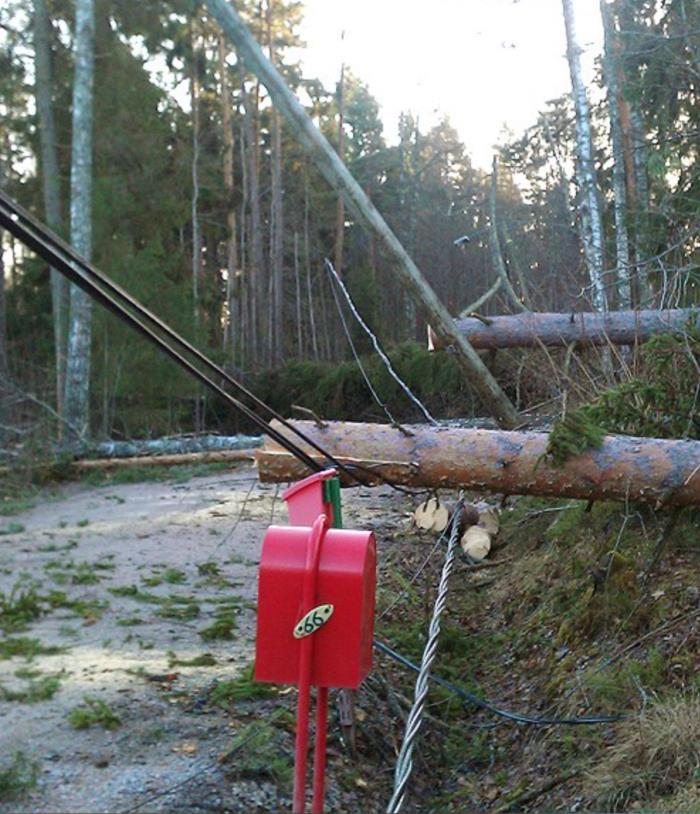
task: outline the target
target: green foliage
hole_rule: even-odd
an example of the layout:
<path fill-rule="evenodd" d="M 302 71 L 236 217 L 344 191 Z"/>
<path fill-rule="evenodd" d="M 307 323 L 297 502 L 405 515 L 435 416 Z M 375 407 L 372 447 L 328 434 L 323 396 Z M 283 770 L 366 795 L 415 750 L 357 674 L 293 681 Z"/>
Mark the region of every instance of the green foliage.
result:
<path fill-rule="evenodd" d="M 6 526 L 0 528 L 0 536 L 15 534 L 23 532 L 25 528 L 24 525 L 17 523 L 10 523 Z"/>
<path fill-rule="evenodd" d="M 198 632 L 203 640 L 208 641 L 221 639 L 226 640 L 231 640 L 235 638 L 234 634 L 237 628 L 238 624 L 237 618 L 234 612 L 226 611 L 218 613 L 212 624 Z"/>
<path fill-rule="evenodd" d="M 189 659 L 181 659 L 172 651 L 168 651 L 167 655 L 168 659 L 168 665 L 170 668 L 177 667 L 207 667 L 214 666 L 218 663 L 215 657 L 209 653 L 204 653 Z"/>
<path fill-rule="evenodd" d="M 184 571 L 174 568 L 167 568 L 162 575 L 164 581 L 170 584 L 181 584 L 186 581 L 186 575 Z"/>
<path fill-rule="evenodd" d="M 664 438 L 700 438 L 700 421 L 698 409 L 697 379 L 700 356 L 700 331 L 694 318 L 689 321 L 681 335 L 662 334 L 653 338 L 640 350 L 639 371 L 635 377 L 603 393 L 591 403 L 568 412 L 553 428 L 549 437 L 547 452 L 555 465 L 562 465 L 568 458 L 599 447 L 607 433 Z"/>
<path fill-rule="evenodd" d="M 93 698 L 85 695 L 83 704 L 74 708 L 69 712 L 68 719 L 69 724 L 74 728 L 80 730 L 89 728 L 93 726 L 100 726 L 109 731 L 117 729 L 121 724 L 121 720 L 117 714 L 102 700 Z"/>
<path fill-rule="evenodd" d="M 0 696 L 4 700 L 9 702 L 32 703 L 37 703 L 42 701 L 49 700 L 57 693 L 61 685 L 61 675 L 52 675 L 50 676 L 43 676 L 37 680 L 31 679 L 27 682 L 26 686 L 19 690 L 9 689 L 0 684 Z"/>
<path fill-rule="evenodd" d="M 5 633 L 24 630 L 29 624 L 42 616 L 46 611 L 36 586 L 17 583 L 11 590 L 8 596 L 0 590 L 0 627 Z"/>
<path fill-rule="evenodd" d="M 286 710 L 278 710 L 264 723 L 257 722 L 250 724 L 237 733 L 223 757 L 222 761 L 226 776 L 271 781 L 286 790 L 290 788 L 293 768 L 287 742 L 286 732 L 282 731 L 278 723 L 284 723 Z"/>
<path fill-rule="evenodd" d="M 6 637 L 0 639 L 0 660 L 20 656 L 30 661 L 35 657 L 41 655 L 56 655 L 66 652 L 65 648 L 59 646 L 45 645 L 35 638 L 21 637 Z"/>
<path fill-rule="evenodd" d="M 283 415 L 291 415 L 293 411 L 291 405 L 296 404 L 310 409 L 323 418 L 334 420 L 352 420 L 385 419 L 384 413 L 373 401 L 355 361 L 336 364 L 309 362 L 293 362 L 256 380 L 252 388 L 261 398 Z M 417 344 L 407 343 L 392 350 L 389 354 L 392 364 L 398 374 L 421 401 L 433 412 L 446 417 L 472 415 L 475 407 L 472 393 L 458 364 L 452 354 L 430 352 Z M 401 388 L 389 374 L 380 359 L 373 353 L 362 358 L 363 365 L 379 397 L 397 417 L 403 420 L 422 420 L 422 416 L 407 398 Z"/>
<path fill-rule="evenodd" d="M 0 802 L 11 801 L 20 797 L 28 791 L 35 787 L 39 774 L 39 767 L 36 761 L 30 760 L 22 751 L 16 751 L 10 760 L 6 756 L 0 759 Z"/>
<path fill-rule="evenodd" d="M 210 699 L 215 705 L 226 707 L 236 702 L 273 697 L 278 693 L 274 685 L 254 681 L 254 665 L 251 663 L 243 669 L 237 678 L 230 680 L 218 682 L 212 691 Z"/>

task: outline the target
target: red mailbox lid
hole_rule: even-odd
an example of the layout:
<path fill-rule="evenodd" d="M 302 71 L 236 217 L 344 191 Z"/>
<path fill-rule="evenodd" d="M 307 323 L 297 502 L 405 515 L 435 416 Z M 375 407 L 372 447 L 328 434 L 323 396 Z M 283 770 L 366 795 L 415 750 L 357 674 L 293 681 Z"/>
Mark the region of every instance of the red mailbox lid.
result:
<path fill-rule="evenodd" d="M 319 686 L 356 688 L 371 670 L 376 576 L 376 558 L 375 539 L 372 532 L 330 528 L 323 543 L 317 581 L 317 593 L 314 605 L 333 604 L 333 614 L 315 634 L 311 683 Z M 258 611 L 255 676 L 257 680 L 278 683 L 298 683 L 300 639 L 294 638 L 293 631 L 302 616 L 301 598 L 307 546 L 310 531 L 308 527 L 273 527 L 267 531 L 263 544 L 259 580 Z"/>
<path fill-rule="evenodd" d="M 315 473 L 302 480 L 291 485 L 283 494 L 283 499 L 287 505 L 290 524 L 294 526 L 311 526 L 319 515 L 324 514 L 332 521 L 333 514 L 331 505 L 324 500 L 324 482 L 338 476 L 336 470 L 331 469 Z"/>

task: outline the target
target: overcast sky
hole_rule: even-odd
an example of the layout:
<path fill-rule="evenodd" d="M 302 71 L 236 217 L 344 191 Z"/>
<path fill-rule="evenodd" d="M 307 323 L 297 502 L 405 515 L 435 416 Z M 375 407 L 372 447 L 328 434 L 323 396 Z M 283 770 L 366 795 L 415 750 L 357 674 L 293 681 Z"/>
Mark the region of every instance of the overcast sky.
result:
<path fill-rule="evenodd" d="M 300 33 L 308 46 L 303 55 L 306 76 L 319 76 L 327 87 L 335 86 L 343 59 L 368 86 L 381 106 L 388 141 L 395 141 L 398 113 L 409 109 L 420 117 L 422 130 L 432 125 L 441 115 L 448 114 L 477 166 L 490 166 L 493 145 L 500 140 L 505 126 L 518 135 L 532 123 L 545 102 L 570 90 L 561 0 L 362 0 L 304 0 L 305 19 Z M 598 0 L 574 0 L 579 40 L 583 47 L 587 78 L 591 79 L 593 60 L 600 52 L 602 37 Z M 341 44 L 341 31 L 345 30 L 345 43 Z"/>

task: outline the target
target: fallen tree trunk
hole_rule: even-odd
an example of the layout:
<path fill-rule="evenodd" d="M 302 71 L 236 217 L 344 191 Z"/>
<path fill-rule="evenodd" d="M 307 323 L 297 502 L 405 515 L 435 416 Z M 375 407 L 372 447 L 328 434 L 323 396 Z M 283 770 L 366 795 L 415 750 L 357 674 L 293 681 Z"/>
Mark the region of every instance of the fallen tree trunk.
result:
<path fill-rule="evenodd" d="M 0 466 L 0 477 L 20 472 L 24 469 L 30 469 L 34 473 L 42 473 L 49 479 L 53 473 L 64 475 L 92 471 L 109 471 L 117 469 L 164 467 L 218 463 L 233 463 L 255 460 L 255 449 L 246 449 L 226 450 L 206 452 L 165 455 L 137 456 L 125 458 L 107 458 L 76 460 L 68 462 L 40 461 L 24 467 L 20 465 L 10 466 Z"/>
<path fill-rule="evenodd" d="M 476 349 L 485 350 L 522 347 L 561 346 L 590 347 L 610 344 L 617 345 L 631 345 L 648 341 L 651 337 L 663 333 L 681 333 L 691 318 L 700 326 L 696 311 L 689 309 L 668 310 L 615 311 L 600 313 L 592 312 L 567 314 L 526 312 L 510 315 L 462 318 L 455 321 L 460 333 Z M 428 346 L 430 350 L 445 348 L 450 343 L 428 327 Z"/>
<path fill-rule="evenodd" d="M 624 500 L 648 502 L 660 506 L 680 506 L 700 504 L 700 442 L 615 436 L 607 436 L 600 448 L 572 458 L 561 467 L 555 468 L 546 457 L 548 435 L 544 433 L 498 431 L 411 426 L 412 437 L 407 437 L 389 425 L 333 422 L 321 429 L 311 422 L 293 422 L 310 438 L 350 467 L 361 466 L 403 485 L 433 488 L 465 488 L 508 494 L 523 494 L 596 500 Z M 267 482 L 291 481 L 308 475 L 308 470 L 274 442 L 267 440 L 256 456 L 261 480 Z M 380 477 L 371 478 L 362 470 L 360 477 L 380 484 Z M 288 433 L 280 424 L 274 424 L 278 432 Z"/>
<path fill-rule="evenodd" d="M 457 362 L 466 374 L 473 389 L 480 397 L 485 407 L 499 422 L 499 426 L 512 427 L 519 423 L 519 414 L 485 364 L 458 332 L 447 309 L 360 185 L 353 176 L 291 90 L 272 62 L 266 57 L 239 15 L 227 0 L 206 0 L 206 6 L 249 69 L 267 89 L 275 107 L 283 114 L 291 131 L 308 151 L 326 180 L 343 195 L 350 208 L 378 239 L 391 262 L 389 267 L 399 278 L 401 285 L 410 292 L 415 302 L 424 309 L 445 341 L 455 346 Z"/>
<path fill-rule="evenodd" d="M 139 456 L 163 455 L 181 455 L 228 450 L 249 449 L 262 445 L 262 436 L 239 435 L 231 436 L 207 435 L 196 435 L 142 440 L 118 441 L 109 441 L 100 443 L 95 446 L 80 451 L 81 457 L 110 458 L 127 458 Z"/>
<path fill-rule="evenodd" d="M 78 460 L 69 464 L 79 471 L 102 470 L 109 470 L 119 468 L 162 467 L 219 463 L 231 463 L 248 460 L 255 461 L 255 449 L 241 449 L 179 454 L 142 456 L 123 458 L 109 458 Z"/>

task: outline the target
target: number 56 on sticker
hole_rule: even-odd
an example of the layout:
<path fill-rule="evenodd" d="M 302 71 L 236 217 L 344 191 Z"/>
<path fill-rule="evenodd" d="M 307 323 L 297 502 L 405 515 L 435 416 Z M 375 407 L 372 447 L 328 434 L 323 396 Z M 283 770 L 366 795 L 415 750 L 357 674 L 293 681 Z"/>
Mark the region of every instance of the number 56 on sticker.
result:
<path fill-rule="evenodd" d="M 315 607 L 302 617 L 296 625 L 293 632 L 294 637 L 299 639 L 309 635 L 315 632 L 329 620 L 334 610 L 334 605 L 330 604 L 326 604 Z"/>

